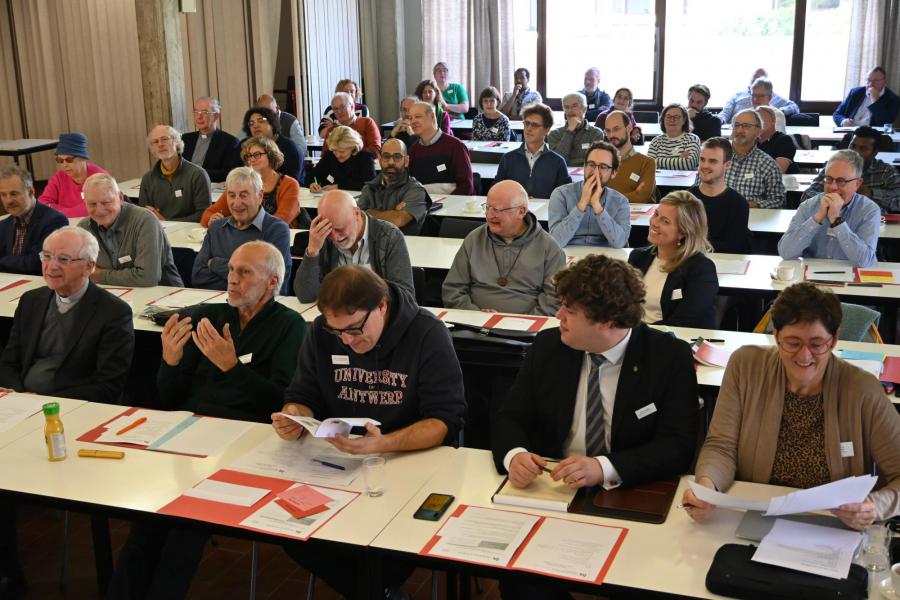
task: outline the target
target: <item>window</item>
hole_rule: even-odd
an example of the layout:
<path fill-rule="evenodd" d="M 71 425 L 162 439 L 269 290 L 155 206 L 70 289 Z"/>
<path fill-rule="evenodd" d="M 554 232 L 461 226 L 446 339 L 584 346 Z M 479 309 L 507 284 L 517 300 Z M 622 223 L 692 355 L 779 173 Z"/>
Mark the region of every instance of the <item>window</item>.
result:
<path fill-rule="evenodd" d="M 509 87 L 503 91 L 509 91 L 513 84 L 513 70 L 522 67 L 527 68 L 531 74 L 530 88 L 534 89 L 538 88 L 537 65 L 537 38 L 538 34 L 537 13 L 537 0 L 512 0 L 512 8 L 514 25 L 513 36 L 513 64 L 509 70 L 509 73 L 504 75 L 504 85 Z"/>
<path fill-rule="evenodd" d="M 802 101 L 841 101 L 844 97 L 844 83 L 850 36 L 850 26 L 853 0 L 807 0 L 802 78 Z"/>
<path fill-rule="evenodd" d="M 649 0 L 568 0 L 563 3 L 547 2 L 546 96 L 559 99 L 566 94 L 583 88 L 584 72 L 591 66 L 599 67 L 601 74 L 600 88 L 612 95 L 617 87 L 630 87 L 635 99 L 652 99 L 655 67 L 655 43 L 656 16 L 654 3 Z"/>
<path fill-rule="evenodd" d="M 722 107 L 735 93 L 747 89 L 754 71 L 761 67 L 766 69 L 773 84 L 775 93 L 787 99 L 790 90 L 795 4 L 794 0 L 741 0 L 739 11 L 717 0 L 681 0 L 666 3 L 665 75 L 663 90 L 663 105 L 670 102 L 686 102 L 688 87 L 701 82 L 711 89 L 710 106 Z"/>

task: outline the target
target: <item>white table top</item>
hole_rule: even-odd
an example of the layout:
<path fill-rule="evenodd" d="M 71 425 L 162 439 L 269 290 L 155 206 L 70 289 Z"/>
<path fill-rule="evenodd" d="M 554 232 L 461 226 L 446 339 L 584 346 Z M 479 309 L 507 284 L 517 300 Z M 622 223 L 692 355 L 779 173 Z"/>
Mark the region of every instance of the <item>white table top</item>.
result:
<path fill-rule="evenodd" d="M 657 186 L 661 186 L 685 188 L 693 186 L 697 172 L 695 171 L 680 171 L 660 169 L 656 173 L 656 182 Z M 478 173 L 482 179 L 487 179 L 492 180 L 496 178 L 499 166 L 499 164 L 493 163 L 472 163 L 472 169 L 474 173 Z M 568 171 L 574 183 L 584 179 L 584 171 L 583 167 L 569 167 Z"/>
<path fill-rule="evenodd" d="M 474 196 L 447 195 L 443 196 L 435 196 L 433 200 L 441 200 L 442 208 L 431 213 L 433 215 L 439 217 L 447 217 L 477 219 L 484 220 L 485 214 L 480 205 L 486 202 L 486 196 Z M 549 200 L 533 199 L 529 201 L 529 211 L 535 215 L 539 221 L 546 222 L 548 219 L 548 210 Z M 478 207 L 478 211 L 468 211 L 465 206 L 470 202 L 475 202 Z"/>
<path fill-rule="evenodd" d="M 837 150 L 832 148 L 821 147 L 810 150 L 797 150 L 794 160 L 796 164 L 808 165 L 820 167 L 824 165 Z M 889 152 L 881 151 L 875 157 L 888 164 L 896 165 L 900 164 L 900 153 L 896 152 Z"/>
<path fill-rule="evenodd" d="M 739 541 L 733 535 L 744 513 L 720 509 L 704 524 L 694 523 L 684 511 L 676 508 L 689 479 L 683 477 L 665 523 L 660 525 L 558 512 L 505 507 L 509 509 L 564 519 L 627 528 L 628 532 L 605 578 L 604 583 L 640 589 L 705 598 L 721 598 L 705 590 L 705 577 L 715 553 L 722 544 Z M 375 539 L 371 545 L 375 548 L 417 554 L 437 531 L 452 511 L 461 504 L 492 508 L 491 496 L 503 479 L 496 471 L 489 451 L 463 448 L 456 451 L 452 462 L 434 475 Z M 439 523 L 415 519 L 411 516 L 431 492 L 452 494 L 457 498 L 447 515 Z M 766 499 L 785 490 L 774 486 L 736 482 L 732 489 L 734 493 L 756 499 Z"/>
<path fill-rule="evenodd" d="M 58 140 L 54 139 L 18 139 L 12 140 L 0 139 L 0 151 L 11 152 L 26 152 L 29 150 L 43 146 L 53 145 L 54 146 L 58 144 Z"/>
<path fill-rule="evenodd" d="M 45 419 L 43 413 L 39 411 L 35 414 L 7 430 L 0 433 L 0 449 L 22 438 L 33 434 L 40 438 L 43 434 L 37 432 L 42 432 L 44 427 Z M 82 406 L 87 401 L 66 398 L 46 396 L 45 402 L 57 402 L 60 406 L 60 416 L 64 417 L 72 411 Z M 46 448 L 42 446 L 45 450 L 44 456 L 46 459 Z"/>

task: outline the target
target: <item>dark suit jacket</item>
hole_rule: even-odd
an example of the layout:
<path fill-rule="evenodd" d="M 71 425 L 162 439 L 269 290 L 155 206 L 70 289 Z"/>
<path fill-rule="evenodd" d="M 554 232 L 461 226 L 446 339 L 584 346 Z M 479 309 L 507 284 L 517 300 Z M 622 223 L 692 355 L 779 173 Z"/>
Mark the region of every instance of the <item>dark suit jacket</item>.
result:
<path fill-rule="evenodd" d="M 714 329 L 716 325 L 715 320 L 715 307 L 718 290 L 718 280 L 714 262 L 703 254 L 695 254 L 674 271 L 669 273 L 662 291 L 661 302 L 663 317 L 659 324 L 677 326 Z M 645 247 L 632 250 L 627 262 L 645 274 L 655 258 L 654 247 Z M 679 289 L 682 297 L 679 299 L 672 296 Z"/>
<path fill-rule="evenodd" d="M 213 134 L 204 160 L 201 165 L 207 172 L 212 182 L 224 182 L 231 169 L 242 165 L 240 161 L 240 152 L 237 138 L 218 128 Z M 192 158 L 200 133 L 196 131 L 187 133 L 182 136 L 184 144 L 184 157 L 193 162 Z"/>
<path fill-rule="evenodd" d="M 74 329 L 66 344 L 65 357 L 55 376 L 54 395 L 97 402 L 116 403 L 120 400 L 132 360 L 134 348 L 133 316 L 130 308 L 125 302 L 90 282 L 84 295 L 74 308 Z M 46 286 L 25 293 L 19 301 L 8 343 L 0 356 L 0 386 L 24 392 L 23 382 L 28 371 L 33 364 L 48 304 L 55 301 L 55 293 Z"/>
<path fill-rule="evenodd" d="M 42 249 L 43 242 L 48 235 L 54 231 L 69 224 L 67 217 L 52 207 L 36 202 L 32 216 L 26 231 L 22 255 L 18 256 L 11 255 L 15 240 L 15 220 L 12 216 L 0 221 L 0 272 L 41 275 L 41 263 L 38 254 Z"/>
<path fill-rule="evenodd" d="M 689 470 L 697 445 L 698 392 L 692 353 L 687 343 L 642 324 L 633 329 L 623 360 L 614 403 L 608 457 L 620 475 L 624 486 L 673 477 Z M 522 447 L 546 457 L 563 458 L 563 445 L 571 427 L 584 352 L 570 348 L 561 341 L 559 329 L 555 328 L 539 333 L 520 370 L 510 393 L 494 416 L 492 427 L 492 448 L 497 469 L 502 473 L 505 454 L 513 448 Z M 638 419 L 635 412 L 653 403 L 657 411 Z"/>
<path fill-rule="evenodd" d="M 880 98 L 869 107 L 870 115 L 870 126 L 879 128 L 885 124 L 892 124 L 897 118 L 900 107 L 900 97 L 888 88 L 885 88 Z M 861 86 L 851 89 L 844 101 L 840 104 L 833 114 L 833 121 L 839 126 L 844 119 L 853 119 L 866 96 L 866 86 Z"/>

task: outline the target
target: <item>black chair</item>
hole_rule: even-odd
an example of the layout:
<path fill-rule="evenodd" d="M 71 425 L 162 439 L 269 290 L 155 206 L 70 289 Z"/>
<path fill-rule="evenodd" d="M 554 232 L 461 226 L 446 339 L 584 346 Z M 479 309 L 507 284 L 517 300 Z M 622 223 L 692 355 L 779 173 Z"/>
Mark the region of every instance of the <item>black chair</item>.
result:
<path fill-rule="evenodd" d="M 426 277 L 426 273 L 424 267 L 412 267 L 413 282 L 416 302 L 421 306 L 429 306 L 426 290 L 427 290 Z"/>
<path fill-rule="evenodd" d="M 451 218 L 450 217 L 442 219 L 438 237 L 463 239 L 472 231 L 483 224 L 483 221 L 476 219 L 467 219 Z"/>
<path fill-rule="evenodd" d="M 797 113 L 785 117 L 786 126 L 802 126 L 817 127 L 819 124 L 819 113 Z"/>
<path fill-rule="evenodd" d="M 640 123 L 659 123 L 659 116 L 660 116 L 658 111 L 644 111 L 634 110 L 633 113 L 635 122 Z"/>
<path fill-rule="evenodd" d="M 473 119 L 479 114 L 479 110 L 477 106 L 471 106 L 467 112 L 465 113 L 464 118 L 469 120 Z"/>

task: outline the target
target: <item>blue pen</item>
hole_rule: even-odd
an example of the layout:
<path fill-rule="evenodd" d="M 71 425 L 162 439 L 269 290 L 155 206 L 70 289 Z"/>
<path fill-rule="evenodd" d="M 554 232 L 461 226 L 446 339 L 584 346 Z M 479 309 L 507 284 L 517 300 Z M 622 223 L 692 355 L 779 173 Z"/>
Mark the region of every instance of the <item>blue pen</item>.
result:
<path fill-rule="evenodd" d="M 313 461 L 322 465 L 328 467 L 339 470 L 345 471 L 347 467 L 337 464 L 328 462 L 320 459 L 314 458 Z"/>

